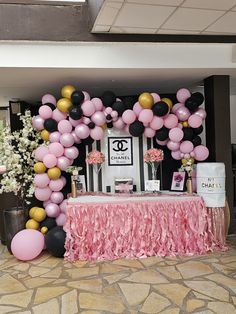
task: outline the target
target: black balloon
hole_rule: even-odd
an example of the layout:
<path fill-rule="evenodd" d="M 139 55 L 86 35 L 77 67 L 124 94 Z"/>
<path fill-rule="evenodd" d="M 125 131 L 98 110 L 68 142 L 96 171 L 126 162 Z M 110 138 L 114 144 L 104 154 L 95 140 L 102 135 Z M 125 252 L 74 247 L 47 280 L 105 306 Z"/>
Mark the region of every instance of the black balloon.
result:
<path fill-rule="evenodd" d="M 44 105 L 48 106 L 49 107 L 53 110 L 55 109 L 55 105 L 54 105 L 51 103 L 45 103 Z"/>
<path fill-rule="evenodd" d="M 166 102 L 160 101 L 156 103 L 155 103 L 152 108 L 152 110 L 154 114 L 155 115 L 160 117 L 164 116 L 168 113 L 169 109 L 169 107 Z"/>
<path fill-rule="evenodd" d="M 108 122 L 107 124 L 107 128 L 113 128 L 113 122 Z"/>
<path fill-rule="evenodd" d="M 87 138 L 82 140 L 82 142 L 81 140 L 82 144 L 87 145 L 89 145 L 93 143 L 94 142 L 94 138 L 93 140 L 90 136 L 88 137 Z"/>
<path fill-rule="evenodd" d="M 126 110 L 128 109 L 132 110 L 134 105 L 136 101 L 137 100 L 133 97 L 130 96 L 126 97 L 123 99 L 123 102 L 126 108 Z"/>
<path fill-rule="evenodd" d="M 200 92 L 196 92 L 192 94 L 191 97 L 197 102 L 199 106 L 203 103 L 204 99 L 204 97 Z"/>
<path fill-rule="evenodd" d="M 112 119 L 112 117 L 109 113 L 106 117 L 107 122 L 108 121 L 111 121 Z"/>
<path fill-rule="evenodd" d="M 197 135 L 201 134 L 203 130 L 203 126 L 201 125 L 200 127 L 196 128 L 193 129 L 195 135 Z"/>
<path fill-rule="evenodd" d="M 113 110 L 117 111 L 119 117 L 122 116 L 123 112 L 127 109 L 126 108 L 125 104 L 121 101 L 116 101 L 118 102 L 113 103 L 112 108 Z"/>
<path fill-rule="evenodd" d="M 193 98 L 192 96 L 188 98 L 185 102 L 185 107 L 187 107 L 188 108 L 190 112 L 194 112 L 199 106 L 199 104 L 194 97 Z"/>
<path fill-rule="evenodd" d="M 187 140 L 191 141 L 194 136 L 194 132 L 192 128 L 188 127 L 184 128 L 183 127 L 183 131 L 184 135 L 183 140 Z"/>
<path fill-rule="evenodd" d="M 95 128 L 95 123 L 94 122 L 90 122 L 88 125 L 89 129 L 91 129 Z"/>
<path fill-rule="evenodd" d="M 133 123 L 129 125 L 129 132 L 132 136 L 137 137 L 141 136 L 143 133 L 145 128 L 142 122 L 138 121 L 134 121 Z"/>
<path fill-rule="evenodd" d="M 65 245 L 66 233 L 61 226 L 57 226 L 48 231 L 48 232 L 45 236 L 45 243 L 46 247 L 50 254 L 51 254 L 56 257 L 63 257 L 66 251 L 64 245 Z"/>
<path fill-rule="evenodd" d="M 116 95 L 111 91 L 106 91 L 102 94 L 101 99 L 102 101 L 104 106 L 107 107 L 112 107 L 112 105 L 116 100 Z"/>
<path fill-rule="evenodd" d="M 82 109 L 80 109 L 82 108 L 78 106 L 74 106 L 70 109 L 69 114 L 69 116 L 74 120 L 78 120 L 82 117 L 83 113 Z"/>
<path fill-rule="evenodd" d="M 45 227 L 49 228 L 47 229 L 49 230 L 57 226 L 55 218 L 47 217 L 47 218 L 43 220 L 40 224 L 40 228 Z"/>
<path fill-rule="evenodd" d="M 79 105 L 83 102 L 85 97 L 82 91 L 74 91 L 71 96 L 71 100 L 73 104 L 74 105 Z"/>
<path fill-rule="evenodd" d="M 169 129 L 165 128 L 167 127 L 162 127 L 162 128 L 156 131 L 156 139 L 161 141 L 165 141 L 168 137 L 169 133 Z"/>
<path fill-rule="evenodd" d="M 195 147 L 199 145 L 201 145 L 202 141 L 200 137 L 201 136 L 195 136 L 192 140 L 192 142 L 194 146 Z"/>
<path fill-rule="evenodd" d="M 57 131 L 57 123 L 58 125 L 57 121 L 51 118 L 47 119 L 44 122 L 44 127 L 47 131 L 52 132 Z"/>

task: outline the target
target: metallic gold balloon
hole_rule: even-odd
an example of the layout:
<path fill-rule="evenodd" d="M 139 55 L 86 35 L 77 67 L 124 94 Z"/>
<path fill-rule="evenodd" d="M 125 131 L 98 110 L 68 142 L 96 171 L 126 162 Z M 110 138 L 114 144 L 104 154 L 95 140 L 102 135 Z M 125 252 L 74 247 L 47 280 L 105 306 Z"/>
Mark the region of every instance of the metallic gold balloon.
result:
<path fill-rule="evenodd" d="M 146 92 L 145 92 L 141 94 L 140 95 L 138 100 L 141 106 L 145 109 L 151 109 L 154 103 L 154 101 L 153 97 L 150 93 Z"/>
<path fill-rule="evenodd" d="M 41 132 L 41 138 L 45 141 L 49 141 L 50 132 L 49 132 L 45 129 L 44 128 Z"/>
<path fill-rule="evenodd" d="M 181 159 L 182 165 L 187 165 L 188 160 L 186 159 Z"/>
<path fill-rule="evenodd" d="M 29 211 L 29 217 L 32 218 L 33 218 L 34 211 L 39 207 L 32 207 Z"/>
<path fill-rule="evenodd" d="M 34 210 L 33 215 L 33 217 L 32 217 L 35 221 L 40 222 L 42 222 L 46 217 L 46 213 L 44 209 L 45 208 L 38 207 Z"/>
<path fill-rule="evenodd" d="M 167 98 L 163 98 L 160 100 L 164 102 L 170 107 L 168 108 L 172 109 L 173 105 L 173 103 L 171 99 Z"/>
<path fill-rule="evenodd" d="M 180 123 L 184 126 L 182 127 L 189 127 L 189 125 L 187 121 L 184 121 Z"/>
<path fill-rule="evenodd" d="M 47 169 L 43 162 L 37 162 L 34 166 L 34 171 L 38 174 L 44 173 L 46 170 Z"/>
<path fill-rule="evenodd" d="M 70 108 L 71 108 L 73 104 L 72 103 L 69 99 L 65 98 L 62 98 L 58 100 L 57 105 L 58 110 L 62 111 L 60 112 L 68 113 Z"/>
<path fill-rule="evenodd" d="M 61 174 L 61 170 L 57 167 L 53 167 L 53 168 L 48 169 L 48 172 L 47 173 L 49 178 L 53 180 L 56 180 L 60 178 Z"/>
<path fill-rule="evenodd" d="M 107 124 L 106 123 L 101 126 L 103 130 L 107 129 Z"/>
<path fill-rule="evenodd" d="M 26 223 L 26 229 L 32 229 L 37 230 L 39 227 L 39 223 L 33 219 L 29 219 Z"/>
<path fill-rule="evenodd" d="M 44 226 L 40 229 L 41 233 L 46 234 L 48 232 L 48 228 L 45 226 Z"/>
<path fill-rule="evenodd" d="M 61 90 L 61 94 L 63 98 L 67 98 L 70 99 L 73 92 L 76 90 L 74 86 L 70 85 L 65 85 Z"/>

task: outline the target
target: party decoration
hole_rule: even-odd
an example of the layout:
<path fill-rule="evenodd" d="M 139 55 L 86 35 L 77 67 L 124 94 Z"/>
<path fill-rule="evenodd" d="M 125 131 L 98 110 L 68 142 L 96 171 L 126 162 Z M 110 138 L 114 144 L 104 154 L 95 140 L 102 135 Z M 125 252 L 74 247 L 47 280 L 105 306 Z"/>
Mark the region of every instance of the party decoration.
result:
<path fill-rule="evenodd" d="M 64 85 L 66 86 L 62 87 L 61 92 L 62 97 L 70 99 L 72 95 L 72 94 L 75 90 L 75 87 L 71 85 Z"/>
<path fill-rule="evenodd" d="M 71 100 L 73 104 L 74 105 L 78 106 L 78 105 L 82 104 L 83 100 L 84 102 L 85 97 L 84 93 L 81 91 L 76 90 L 72 92 L 71 96 Z"/>
<path fill-rule="evenodd" d="M 38 230 L 39 228 L 39 224 L 36 220 L 32 219 L 30 219 L 26 222 L 26 226 L 25 224 L 26 229 L 31 229 Z"/>
<path fill-rule="evenodd" d="M 169 111 L 169 107 L 167 103 L 163 101 L 158 101 L 160 102 L 155 103 L 153 107 L 152 108 L 154 115 L 161 117 L 165 116 Z"/>
<path fill-rule="evenodd" d="M 49 178 L 53 180 L 56 180 L 60 178 L 61 174 L 61 170 L 57 167 L 53 167 L 53 168 L 48 169 L 48 172 L 47 173 Z"/>
<path fill-rule="evenodd" d="M 161 98 L 161 101 L 165 102 L 169 107 L 170 111 L 172 109 L 173 105 L 173 103 L 171 99 L 164 97 L 165 98 Z"/>
<path fill-rule="evenodd" d="M 45 141 L 49 141 L 49 135 L 50 135 L 49 131 L 48 131 L 45 129 L 44 128 L 41 132 L 41 138 Z"/>
<path fill-rule="evenodd" d="M 142 108 L 147 109 L 151 109 L 154 103 L 154 101 L 153 96 L 149 93 L 147 92 L 145 92 L 140 95 L 138 100 Z"/>
<path fill-rule="evenodd" d="M 106 91 L 102 94 L 101 99 L 102 101 L 104 106 L 107 107 L 111 107 L 114 102 L 116 101 L 116 97 L 114 93 L 111 91 Z"/>
<path fill-rule="evenodd" d="M 144 162 L 150 165 L 151 166 L 152 174 L 152 180 L 155 180 L 156 178 L 156 173 L 159 165 L 162 160 L 164 159 L 164 155 L 163 150 L 159 149 L 152 148 L 152 149 L 147 150 L 144 155 Z"/>
<path fill-rule="evenodd" d="M 145 128 L 142 122 L 138 121 L 136 121 L 131 124 L 130 124 L 129 128 L 129 132 L 132 136 L 137 137 L 141 136 L 143 133 Z"/>
<path fill-rule="evenodd" d="M 37 162 L 34 166 L 34 170 L 37 174 L 41 174 L 45 172 L 46 170 L 46 168 L 43 162 Z"/>
<path fill-rule="evenodd" d="M 57 121 L 51 118 L 49 118 L 44 121 L 44 126 L 45 130 L 49 131 L 47 132 L 52 132 L 57 131 Z"/>
<path fill-rule="evenodd" d="M 64 113 L 68 113 L 70 109 L 73 105 L 71 101 L 69 99 L 65 98 L 60 98 L 62 99 L 58 100 L 57 105 L 58 110 Z"/>
<path fill-rule="evenodd" d="M 63 257 L 65 253 L 65 249 L 64 245 L 65 245 L 66 234 L 62 227 L 58 226 L 57 226 L 49 230 L 45 236 L 45 242 L 47 250 L 54 256 L 57 257 Z"/>

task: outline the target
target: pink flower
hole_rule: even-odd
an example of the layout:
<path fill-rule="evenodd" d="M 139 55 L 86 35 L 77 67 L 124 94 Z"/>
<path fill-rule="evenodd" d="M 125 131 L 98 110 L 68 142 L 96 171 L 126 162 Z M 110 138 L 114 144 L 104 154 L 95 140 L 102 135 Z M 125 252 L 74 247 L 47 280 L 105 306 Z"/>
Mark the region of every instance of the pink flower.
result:
<path fill-rule="evenodd" d="M 161 161 L 164 159 L 164 155 L 163 150 L 154 148 L 147 150 L 144 155 L 144 161 L 148 163 L 152 162 Z"/>
<path fill-rule="evenodd" d="M 86 158 L 86 163 L 89 164 L 102 164 L 105 160 L 105 155 L 103 153 L 96 150 L 94 150 L 88 154 Z"/>

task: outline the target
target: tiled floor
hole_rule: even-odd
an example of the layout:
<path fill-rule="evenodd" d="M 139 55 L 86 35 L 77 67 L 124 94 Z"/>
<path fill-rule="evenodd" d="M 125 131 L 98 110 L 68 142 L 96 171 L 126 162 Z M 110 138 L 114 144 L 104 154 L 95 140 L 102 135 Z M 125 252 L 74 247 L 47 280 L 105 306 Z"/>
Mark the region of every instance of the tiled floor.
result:
<path fill-rule="evenodd" d="M 45 252 L 38 258 L 29 262 L 20 262 L 7 252 L 6 247 L 0 245 L 0 313 L 45 314 L 52 314 L 61 313 L 65 314 L 82 313 L 92 314 L 105 313 L 159 313 L 166 314 L 189 313 L 208 314 L 212 313 L 227 314 L 236 314 L 236 243 L 235 237 L 231 237 L 229 251 L 222 253 L 217 253 L 196 257 L 151 257 L 146 259 L 132 260 L 118 260 L 111 262 L 101 262 L 95 263 L 79 261 L 73 264 L 58 258 L 53 257 Z"/>

